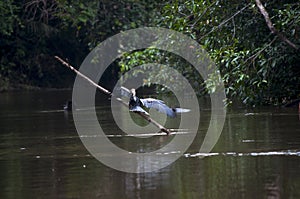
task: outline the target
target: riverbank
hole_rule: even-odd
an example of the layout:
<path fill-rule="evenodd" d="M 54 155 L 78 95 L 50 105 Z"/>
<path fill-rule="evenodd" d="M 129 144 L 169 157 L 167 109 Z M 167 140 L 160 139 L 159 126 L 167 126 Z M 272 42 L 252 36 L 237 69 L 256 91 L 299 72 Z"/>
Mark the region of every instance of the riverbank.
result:
<path fill-rule="evenodd" d="M 67 88 L 63 88 L 47 87 L 41 87 L 32 85 L 24 84 L 16 84 L 4 83 L 3 85 L 1 81 L 0 86 L 0 93 L 6 92 L 17 91 L 30 91 L 47 90 L 71 90 L 71 88 L 65 87 Z"/>
<path fill-rule="evenodd" d="M 4 82 L 0 80 L 0 93 L 16 91 L 34 91 L 45 90 L 49 91 L 62 90 L 70 90 L 73 88 L 69 87 L 63 87 L 59 88 L 55 87 L 42 87 L 26 84 L 18 84 L 2 83 Z M 278 104 L 274 104 L 262 105 L 262 107 L 265 106 L 271 106 L 269 105 L 276 107 L 284 107 L 289 108 L 294 107 L 298 107 L 300 102 L 300 99 L 292 99 L 290 100 L 283 102 L 285 103 Z M 139 94 L 145 95 L 149 94 L 151 90 L 151 92 L 153 92 L 153 88 L 148 88 L 141 90 L 141 93 Z M 237 106 L 247 106 L 236 100 L 233 100 L 235 105 L 238 104 L 240 104 Z M 300 108 L 299 106 L 299 110 L 300 112 Z"/>

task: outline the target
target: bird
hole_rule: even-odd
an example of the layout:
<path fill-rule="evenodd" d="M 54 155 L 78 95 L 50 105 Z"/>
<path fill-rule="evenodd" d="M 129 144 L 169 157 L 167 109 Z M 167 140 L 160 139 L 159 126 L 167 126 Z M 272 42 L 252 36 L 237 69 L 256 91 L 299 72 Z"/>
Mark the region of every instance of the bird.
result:
<path fill-rule="evenodd" d="M 136 90 L 133 88 L 131 88 L 129 96 L 130 96 L 129 103 L 129 111 L 136 112 L 141 112 L 147 115 L 149 115 L 149 113 L 142 108 L 142 106 L 148 108 L 153 108 L 158 111 L 165 114 L 169 117 L 174 118 L 177 116 L 177 113 L 182 113 L 191 111 L 189 110 L 191 109 L 175 108 L 171 108 L 166 105 L 164 101 L 152 98 L 144 98 L 146 99 L 138 98 L 136 95 Z M 128 94 L 128 88 L 127 91 L 125 87 L 122 87 L 123 92 L 127 92 Z"/>

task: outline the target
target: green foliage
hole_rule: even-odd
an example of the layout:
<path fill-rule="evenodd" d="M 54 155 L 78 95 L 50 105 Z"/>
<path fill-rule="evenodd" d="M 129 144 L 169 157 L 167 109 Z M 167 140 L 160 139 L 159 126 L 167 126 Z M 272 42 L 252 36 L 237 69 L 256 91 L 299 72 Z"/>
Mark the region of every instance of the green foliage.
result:
<path fill-rule="evenodd" d="M 237 97 L 247 104 L 255 104 L 276 103 L 281 102 L 286 98 L 295 97 L 299 91 L 299 70 L 296 63 L 299 63 L 299 58 L 296 51 L 288 46 L 277 38 L 274 42 L 274 35 L 271 35 L 261 15 L 257 10 L 255 5 L 246 1 L 216 1 L 209 3 L 206 1 L 187 1 L 178 4 L 178 9 L 170 9 L 166 6 L 167 12 L 173 12 L 177 22 L 171 24 L 179 23 L 188 30 L 184 32 L 191 32 L 193 38 L 196 38 L 207 50 L 220 69 L 226 88 L 226 93 L 229 98 L 233 98 Z M 292 41 L 299 44 L 299 40 L 294 35 L 298 27 L 299 30 L 300 3 L 295 3 L 268 1 L 267 8 L 270 12 L 270 16 L 276 16 L 271 19 L 276 21 L 276 25 L 279 30 L 291 37 Z M 180 31 L 177 25 L 172 25 L 170 28 Z M 186 19 L 184 24 L 181 22 L 183 18 Z"/>
<path fill-rule="evenodd" d="M 6 36 L 11 34 L 12 32 L 13 34 L 14 27 L 14 23 L 18 23 L 18 17 L 16 16 L 16 12 L 18 9 L 19 8 L 15 5 L 14 5 L 12 0 L 8 0 L 6 1 L 1 1 L 0 4 L 0 34 Z"/>
<path fill-rule="evenodd" d="M 70 0 L 33 0 L 17 1 L 9 0 L 0 2 L 0 34 L 1 38 L 0 47 L 1 54 L 0 63 L 0 76 L 5 83 L 0 82 L 0 87 L 7 87 L 8 83 L 15 84 L 31 84 L 36 86 L 59 87 L 63 87 L 73 82 L 65 81 L 71 78 L 73 74 L 54 60 L 54 55 L 58 55 L 69 60 L 72 65 L 79 66 L 84 58 L 89 52 L 93 48 L 100 42 L 108 37 L 117 33 L 122 30 L 138 27 L 142 25 L 150 25 L 150 19 L 156 4 L 151 4 L 149 0 L 140 0 L 112 1 L 108 0 L 100 1 Z"/>
<path fill-rule="evenodd" d="M 198 0 L 188 1 L 182 0 L 166 4 L 161 10 L 162 18 L 158 22 L 160 26 L 183 32 L 199 42 L 207 50 L 219 69 L 224 82 L 227 96 L 230 100 L 236 98 L 240 99 L 243 103 L 251 105 L 260 104 L 277 104 L 289 99 L 299 96 L 300 84 L 299 53 L 270 32 L 263 17 L 256 6 L 255 2 L 243 1 L 210 1 Z M 277 29 L 284 34 L 294 43 L 300 46 L 300 25 L 299 21 L 300 15 L 300 3 L 293 1 L 268 1 L 265 6 Z M 185 74 L 193 84 L 203 88 L 197 89 L 199 96 L 215 90 L 214 83 L 215 74 L 211 74 L 209 79 L 203 84 L 202 78 L 193 78 L 193 73 L 189 66 L 179 60 L 170 58 L 168 64 Z M 129 62 L 123 59 L 121 63 L 123 68 L 129 68 L 139 62 L 138 57 L 134 56 Z M 139 57 L 150 57 L 149 53 L 146 51 Z M 166 56 L 166 54 L 161 53 L 160 56 Z M 154 59 L 148 59 L 149 63 Z M 205 88 L 206 83 L 206 92 L 203 92 Z"/>
<path fill-rule="evenodd" d="M 205 0 L 179 0 L 168 2 L 163 2 L 148 0 L 119 0 L 115 1 L 105 0 L 100 1 L 70 0 L 30 0 L 20 1 L 9 0 L 0 2 L 0 53 L 0 88 L 8 88 L 11 84 L 31 84 L 36 86 L 59 87 L 73 83 L 67 80 L 72 77 L 71 73 L 54 60 L 52 56 L 57 55 L 68 59 L 72 65 L 79 66 L 88 52 L 103 40 L 121 31 L 144 26 L 158 26 L 172 29 L 183 33 L 198 41 L 207 51 L 220 70 L 209 75 L 209 79 L 204 81 L 186 61 L 179 57 L 170 53 L 154 49 L 148 49 L 125 54 L 117 65 L 112 66 L 114 71 L 126 72 L 132 67 L 148 63 L 157 63 L 172 66 L 187 78 L 200 96 L 216 91 L 216 74 L 221 74 L 224 82 L 227 96 L 229 100 L 237 98 L 246 104 L 277 104 L 289 99 L 299 97 L 300 83 L 299 52 L 292 48 L 269 30 L 264 19 L 254 1 L 222 0 L 209 1 Z M 293 43 L 300 47 L 300 2 L 292 0 L 283 1 L 271 0 L 263 2 L 275 27 Z M 160 74 L 156 73 L 150 74 L 144 82 L 147 86 L 159 76 L 165 77 L 166 81 L 173 81 L 165 70 Z"/>

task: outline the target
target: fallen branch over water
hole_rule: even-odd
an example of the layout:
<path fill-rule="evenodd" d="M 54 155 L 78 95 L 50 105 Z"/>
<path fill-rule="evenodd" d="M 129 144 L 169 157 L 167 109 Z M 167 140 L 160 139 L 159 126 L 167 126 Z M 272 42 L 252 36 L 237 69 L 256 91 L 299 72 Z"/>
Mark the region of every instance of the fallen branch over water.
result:
<path fill-rule="evenodd" d="M 71 65 L 59 57 L 57 56 L 54 57 L 65 66 L 69 68 L 73 71 L 78 75 L 100 90 L 104 93 L 110 96 L 111 98 L 116 100 L 121 103 L 125 106 L 128 107 L 128 104 L 125 102 L 120 98 L 115 97 L 111 92 L 104 88 L 100 86 L 93 81 L 88 77 L 83 74 L 77 70 Z M 150 117 L 140 112 L 133 112 L 139 115 L 149 122 L 156 126 L 157 127 L 163 132 L 167 133 L 168 136 L 170 133 L 170 131 L 166 128 Z"/>

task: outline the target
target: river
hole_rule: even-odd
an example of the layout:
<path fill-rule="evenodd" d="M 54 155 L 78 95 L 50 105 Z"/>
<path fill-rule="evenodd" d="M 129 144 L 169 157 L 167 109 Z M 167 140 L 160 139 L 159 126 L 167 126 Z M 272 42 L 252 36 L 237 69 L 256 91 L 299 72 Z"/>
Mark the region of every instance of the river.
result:
<path fill-rule="evenodd" d="M 211 199 L 240 198 L 300 198 L 300 123 L 297 108 L 276 108 L 272 107 L 247 109 L 243 108 L 230 108 L 227 113 L 226 120 L 222 133 L 216 145 L 210 153 L 200 154 L 198 143 L 194 142 L 177 161 L 162 169 L 147 173 L 129 173 L 118 171 L 102 164 L 90 154 L 81 141 L 74 124 L 72 113 L 63 110 L 63 105 L 72 95 L 70 90 L 39 91 L 17 92 L 0 93 L 0 198 L 102 198 L 109 199 L 126 198 L 130 199 L 151 198 L 181 199 L 200 198 Z M 169 136 L 153 136 L 146 141 L 128 136 L 122 136 L 122 131 L 114 126 L 110 116 L 110 103 L 107 97 L 100 96 L 97 103 L 97 114 L 108 116 L 101 118 L 101 123 L 105 128 L 105 133 L 110 136 L 110 140 L 114 143 L 130 150 L 146 150 L 161 142 Z M 205 108 L 201 116 L 199 134 L 204 132 L 209 121 L 209 108 Z"/>

